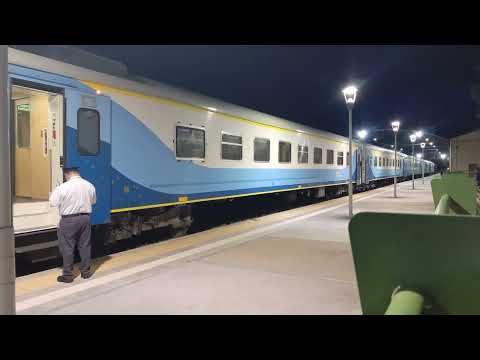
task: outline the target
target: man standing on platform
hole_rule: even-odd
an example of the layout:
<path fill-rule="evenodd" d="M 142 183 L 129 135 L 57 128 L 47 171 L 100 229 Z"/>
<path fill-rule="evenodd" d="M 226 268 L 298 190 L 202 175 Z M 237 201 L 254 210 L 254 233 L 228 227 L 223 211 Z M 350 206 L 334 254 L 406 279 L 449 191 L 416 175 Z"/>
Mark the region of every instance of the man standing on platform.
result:
<path fill-rule="evenodd" d="M 91 267 L 91 230 L 90 215 L 92 211 L 92 205 L 96 203 L 96 192 L 94 186 L 89 182 L 81 178 L 78 168 L 66 168 L 64 171 L 65 182 L 57 187 L 50 195 L 50 206 L 54 207 L 58 207 L 61 218 L 57 231 L 59 244 L 59 248 L 63 258 L 63 274 L 57 278 L 57 282 L 72 283 L 73 279 L 74 250 L 77 245 L 81 259 L 80 270 L 82 278 L 85 279 L 92 277 Z"/>

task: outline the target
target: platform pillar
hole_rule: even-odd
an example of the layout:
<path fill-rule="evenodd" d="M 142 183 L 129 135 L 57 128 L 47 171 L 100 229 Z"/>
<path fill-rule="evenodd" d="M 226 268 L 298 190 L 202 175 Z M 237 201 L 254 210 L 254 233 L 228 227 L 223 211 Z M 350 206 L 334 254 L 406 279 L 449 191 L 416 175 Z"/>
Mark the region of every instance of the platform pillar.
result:
<path fill-rule="evenodd" d="M 15 315 L 15 256 L 14 235 L 12 221 L 11 163 L 9 114 L 8 105 L 8 49 L 7 45 L 0 45 L 0 175 L 0 277 L 0 315 Z"/>

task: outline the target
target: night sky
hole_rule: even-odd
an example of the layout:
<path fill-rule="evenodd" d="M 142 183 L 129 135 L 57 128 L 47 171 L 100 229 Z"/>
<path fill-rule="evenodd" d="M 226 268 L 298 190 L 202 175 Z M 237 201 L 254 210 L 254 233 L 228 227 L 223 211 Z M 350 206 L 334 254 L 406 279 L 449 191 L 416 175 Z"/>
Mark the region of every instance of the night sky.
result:
<path fill-rule="evenodd" d="M 379 142 L 392 144 L 392 133 L 372 130 L 389 128 L 392 119 L 400 119 L 403 129 L 420 128 L 444 137 L 450 137 L 480 127 L 480 119 L 475 117 L 475 107 L 470 93 L 475 77 L 473 67 L 480 64 L 480 46 L 345 46 L 301 45 L 295 46 L 275 45 L 269 46 L 217 45 L 81 45 L 82 49 L 123 62 L 128 66 L 130 73 L 147 77 L 169 84 L 317 128 L 348 136 L 348 117 L 341 89 L 351 81 L 360 88 L 353 117 L 354 132 L 363 127 L 370 130 L 370 138 L 377 137 Z M 398 143 L 408 143 L 406 131 Z"/>

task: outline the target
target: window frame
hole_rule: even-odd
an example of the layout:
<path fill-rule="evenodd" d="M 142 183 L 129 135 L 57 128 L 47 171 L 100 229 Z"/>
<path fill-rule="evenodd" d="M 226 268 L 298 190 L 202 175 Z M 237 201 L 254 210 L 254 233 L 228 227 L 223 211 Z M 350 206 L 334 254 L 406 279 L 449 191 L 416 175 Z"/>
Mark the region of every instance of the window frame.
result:
<path fill-rule="evenodd" d="M 228 161 L 242 161 L 243 159 L 243 153 L 244 148 L 243 135 L 235 134 L 229 132 L 223 131 L 221 131 L 220 136 L 221 136 L 220 147 L 220 156 L 221 160 Z M 241 158 L 239 159 L 227 159 L 223 158 L 223 146 L 224 144 L 234 146 L 241 147 Z M 223 137 L 224 133 L 226 135 L 240 137 L 242 142 L 240 143 L 242 144 L 227 142 L 228 141 L 223 141 Z"/>
<path fill-rule="evenodd" d="M 259 163 L 270 163 L 271 161 L 271 140 L 268 138 L 258 137 L 254 137 L 253 142 L 253 158 L 254 162 Z M 268 160 L 255 160 L 255 142 L 257 139 L 260 140 L 268 140 L 268 145 L 269 143 L 268 150 L 269 148 L 268 155 Z"/>
<path fill-rule="evenodd" d="M 313 159 L 313 163 L 317 165 L 319 165 L 323 164 L 323 148 L 321 147 L 315 147 L 314 145 Z M 315 161 L 315 156 L 316 150 L 319 150 L 320 156 L 320 161 L 318 162 Z"/>
<path fill-rule="evenodd" d="M 175 124 L 175 155 L 177 160 L 186 161 L 191 161 L 196 160 L 201 161 L 205 161 L 206 157 L 206 131 L 205 127 L 190 125 L 185 125 L 178 123 L 179 124 Z M 191 129 L 199 130 L 203 131 L 203 152 L 204 156 L 203 158 L 197 157 L 179 157 L 178 154 L 177 150 L 178 144 L 178 132 L 177 130 L 179 127 Z"/>
<path fill-rule="evenodd" d="M 31 117 L 30 104 L 16 104 L 15 107 L 15 137 L 16 147 L 20 149 L 29 149 L 29 151 L 32 147 L 31 138 Z M 28 118 L 28 146 L 20 146 L 19 137 L 20 134 L 19 129 L 19 120 L 18 115 L 19 111 L 27 112 L 29 113 Z M 29 110 L 19 110 L 19 106 L 21 106 L 22 105 L 29 105 Z"/>
<path fill-rule="evenodd" d="M 343 151 L 337 151 L 337 160 L 336 165 L 339 166 L 343 166 L 341 167 L 345 166 L 344 163 L 345 165 L 344 156 L 345 152 Z M 340 165 L 339 162 L 340 158 L 342 161 L 342 162 Z M 341 153 L 341 157 L 340 155 Z"/>
<path fill-rule="evenodd" d="M 76 138 L 77 142 L 77 152 L 78 152 L 80 156 L 87 156 L 96 157 L 100 153 L 101 147 L 101 133 L 100 135 L 101 127 L 101 118 L 100 113 L 97 109 L 84 107 L 80 107 L 77 111 L 77 134 Z M 83 110 L 92 111 L 98 114 L 98 133 L 97 152 L 94 154 L 91 153 L 87 154 L 83 153 L 80 149 L 80 131 L 79 127 L 80 113 Z"/>
<path fill-rule="evenodd" d="M 335 151 L 332 149 L 327 149 L 327 155 L 326 164 L 329 165 L 334 165 L 335 163 Z M 328 162 L 329 158 L 329 151 L 332 155 L 332 159 L 331 163 Z"/>
<path fill-rule="evenodd" d="M 279 140 L 278 143 L 278 162 L 282 164 L 287 164 L 292 163 L 292 142 L 281 140 Z M 288 161 L 280 161 L 280 143 L 290 144 L 290 160 Z"/>
<path fill-rule="evenodd" d="M 306 145 L 297 144 L 297 164 L 303 164 L 301 165 L 309 164 L 309 147 L 310 146 Z M 306 161 L 304 162 L 300 162 L 299 159 L 300 154 L 305 154 L 306 152 Z M 303 150 L 306 148 L 306 151 Z"/>

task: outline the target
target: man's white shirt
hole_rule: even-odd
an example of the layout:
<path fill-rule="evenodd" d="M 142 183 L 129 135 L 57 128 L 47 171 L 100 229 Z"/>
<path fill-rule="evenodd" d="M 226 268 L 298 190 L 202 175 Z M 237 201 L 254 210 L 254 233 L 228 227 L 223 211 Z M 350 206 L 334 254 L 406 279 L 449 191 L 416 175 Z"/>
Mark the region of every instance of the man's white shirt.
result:
<path fill-rule="evenodd" d="M 60 185 L 51 193 L 49 201 L 50 202 L 50 206 L 59 208 L 59 212 L 61 216 L 82 213 L 92 213 L 92 205 L 96 203 L 96 192 L 94 186 L 89 182 L 83 179 L 79 176 L 74 176 L 64 183 Z"/>

